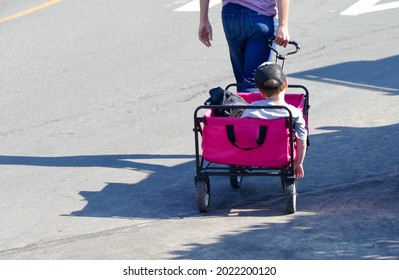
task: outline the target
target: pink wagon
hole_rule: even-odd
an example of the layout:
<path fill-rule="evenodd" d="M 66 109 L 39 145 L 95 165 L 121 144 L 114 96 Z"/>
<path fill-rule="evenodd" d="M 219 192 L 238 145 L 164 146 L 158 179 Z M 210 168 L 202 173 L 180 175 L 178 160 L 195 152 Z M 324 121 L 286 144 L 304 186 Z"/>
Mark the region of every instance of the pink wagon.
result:
<path fill-rule="evenodd" d="M 243 176 L 280 176 L 282 188 L 285 193 L 286 211 L 290 214 L 296 212 L 296 180 L 294 176 L 295 144 L 295 124 L 290 110 L 283 106 L 249 106 L 243 105 L 237 106 L 203 105 L 196 108 L 194 115 L 194 125 L 196 160 L 196 174 L 195 179 L 197 203 L 199 212 L 205 212 L 209 211 L 211 193 L 210 176 L 228 176 L 231 187 L 236 189 L 241 187 Z M 218 109 L 230 109 L 232 108 L 260 108 L 268 110 L 282 109 L 288 111 L 288 117 L 268 120 L 252 118 L 215 117 L 214 111 Z M 286 102 L 302 110 L 308 128 L 309 92 L 303 85 L 290 85 L 285 96 Z M 246 102 L 251 103 L 262 98 L 259 93 L 253 93 L 237 92 Z"/>

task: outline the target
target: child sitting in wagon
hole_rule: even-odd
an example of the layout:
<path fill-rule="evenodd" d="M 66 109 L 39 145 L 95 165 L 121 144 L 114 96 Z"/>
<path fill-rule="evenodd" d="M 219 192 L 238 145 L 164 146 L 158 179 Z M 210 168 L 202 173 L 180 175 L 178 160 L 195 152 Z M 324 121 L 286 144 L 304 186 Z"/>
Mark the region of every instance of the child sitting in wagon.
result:
<path fill-rule="evenodd" d="M 264 99 L 262 100 L 251 103 L 251 105 L 258 106 L 273 106 L 275 105 L 287 107 L 291 112 L 295 125 L 295 133 L 297 142 L 296 157 L 294 168 L 296 180 L 302 178 L 304 174 L 303 162 L 305 157 L 306 152 L 307 130 L 305 121 L 301 110 L 291 105 L 286 103 L 284 97 L 286 88 L 288 87 L 288 81 L 280 65 L 269 62 L 265 62 L 256 69 L 255 76 L 255 84 Z M 288 117 L 288 111 L 281 109 L 246 109 L 241 116 L 244 118 L 250 118 L 273 119 L 277 118 Z"/>

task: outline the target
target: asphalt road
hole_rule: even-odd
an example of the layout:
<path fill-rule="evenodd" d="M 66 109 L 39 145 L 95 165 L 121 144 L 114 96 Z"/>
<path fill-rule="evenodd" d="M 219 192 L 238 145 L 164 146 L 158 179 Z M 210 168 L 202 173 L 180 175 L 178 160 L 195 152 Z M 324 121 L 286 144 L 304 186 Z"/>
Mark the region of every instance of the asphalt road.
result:
<path fill-rule="evenodd" d="M 290 34 L 301 46 L 301 51 L 286 62 L 286 70 L 291 84 L 304 84 L 310 91 L 310 117 L 311 143 L 305 163 L 305 178 L 299 182 L 297 213 L 286 216 L 282 188 L 275 178 L 247 178 L 239 190 L 231 190 L 227 178 L 212 178 L 212 202 L 209 214 L 199 214 L 195 203 L 193 110 L 207 99 L 209 88 L 228 85 L 233 79 L 220 18 L 220 4 L 210 9 L 214 32 L 213 46 L 208 49 L 197 40 L 198 11 L 174 12 L 188 1 L 67 0 L 51 2 L 48 6 L 31 10 L 46 1 L 0 1 L 0 212 L 0 259 L 275 259 L 279 260 L 306 259 L 399 259 L 399 150 L 396 142 L 399 137 L 399 66 L 398 8 L 394 8 L 348 16 L 340 14 L 357 1 L 292 0 L 290 20 Z M 381 6 L 391 1 L 379 1 Z"/>

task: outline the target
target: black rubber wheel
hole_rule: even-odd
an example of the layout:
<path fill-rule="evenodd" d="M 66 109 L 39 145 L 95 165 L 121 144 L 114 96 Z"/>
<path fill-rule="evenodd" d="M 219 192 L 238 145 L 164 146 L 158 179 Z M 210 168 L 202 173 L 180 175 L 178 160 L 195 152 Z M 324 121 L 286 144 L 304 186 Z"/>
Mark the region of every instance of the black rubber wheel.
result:
<path fill-rule="evenodd" d="M 286 210 L 288 214 L 292 214 L 296 212 L 296 195 L 297 197 L 296 188 L 296 183 L 295 179 L 286 179 L 285 200 L 286 198 Z"/>
<path fill-rule="evenodd" d="M 236 189 L 240 188 L 242 184 L 243 176 L 237 175 L 231 175 L 229 176 L 230 182 L 230 184 L 232 188 Z M 234 167 L 236 166 L 230 166 L 230 173 L 234 173 Z"/>
<path fill-rule="evenodd" d="M 210 179 L 206 178 L 195 179 L 196 189 L 196 195 L 197 205 L 199 212 L 204 213 L 204 212 L 208 212 L 210 204 L 210 185 L 209 180 Z"/>
<path fill-rule="evenodd" d="M 285 193 L 286 187 L 286 178 L 282 176 L 281 177 L 280 176 L 282 189 Z"/>
<path fill-rule="evenodd" d="M 230 176 L 230 184 L 232 188 L 237 189 L 241 187 L 243 176 Z"/>

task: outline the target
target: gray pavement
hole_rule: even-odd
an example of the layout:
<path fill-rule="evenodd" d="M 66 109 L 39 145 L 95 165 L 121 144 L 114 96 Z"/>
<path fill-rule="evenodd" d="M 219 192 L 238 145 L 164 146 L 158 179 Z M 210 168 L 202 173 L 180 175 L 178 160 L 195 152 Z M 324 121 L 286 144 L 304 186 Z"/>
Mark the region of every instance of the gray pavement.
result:
<path fill-rule="evenodd" d="M 192 117 L 194 109 L 206 100 L 208 89 L 233 82 L 219 15 L 220 4 L 210 10 L 215 35 L 211 49 L 201 46 L 196 37 L 198 12 L 173 12 L 184 3 L 173 1 L 64 1 L 24 16 L 0 23 L 0 53 L 2 66 L 0 70 L 0 174 L 0 259 L 298 259 L 344 259 L 399 260 L 399 179 L 398 118 L 399 73 L 397 8 L 347 17 L 339 14 L 351 4 L 326 1 L 292 1 L 290 34 L 301 44 L 302 50 L 287 61 L 286 71 L 292 84 L 304 84 L 310 91 L 310 117 L 311 143 L 305 164 L 305 178 L 298 183 L 298 212 L 292 215 L 285 215 L 284 197 L 277 178 L 245 178 L 242 188 L 233 191 L 225 178 L 212 178 L 212 202 L 209 214 L 199 214 L 196 208 L 194 180 L 194 146 Z M 38 1 L 0 1 L 1 18 L 42 3 Z"/>

